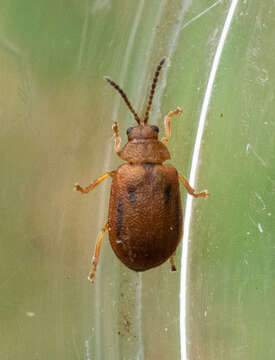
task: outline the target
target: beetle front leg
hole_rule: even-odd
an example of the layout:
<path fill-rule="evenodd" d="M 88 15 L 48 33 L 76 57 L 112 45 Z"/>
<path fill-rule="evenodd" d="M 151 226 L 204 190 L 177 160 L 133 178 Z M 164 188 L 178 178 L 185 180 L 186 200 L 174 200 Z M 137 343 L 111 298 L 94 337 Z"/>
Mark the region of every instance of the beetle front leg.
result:
<path fill-rule="evenodd" d="M 183 113 L 183 110 L 181 108 L 177 107 L 177 109 L 168 113 L 165 117 L 164 119 L 165 131 L 165 136 L 162 140 L 161 139 L 162 143 L 166 145 L 169 140 L 169 139 L 171 135 L 171 126 L 170 121 L 171 123 L 171 117 L 178 115 Z"/>
<path fill-rule="evenodd" d="M 109 229 L 108 222 L 104 227 L 99 235 L 96 243 L 96 247 L 94 256 L 92 262 L 92 270 L 89 275 L 88 277 L 89 281 L 94 282 L 95 272 L 96 274 L 96 269 L 98 262 L 100 252 L 101 242 L 104 234 L 109 231 Z"/>
<path fill-rule="evenodd" d="M 184 186 L 189 194 L 197 198 L 200 197 L 205 197 L 209 196 L 209 194 L 207 190 L 203 191 L 199 193 L 196 193 L 195 191 L 184 177 L 183 175 L 179 174 L 178 173 L 178 177 L 181 182 Z"/>
<path fill-rule="evenodd" d="M 119 153 L 121 144 L 121 137 L 119 135 L 118 123 L 116 122 L 115 121 L 112 127 L 113 130 L 115 135 L 115 150 L 118 154 Z"/>
<path fill-rule="evenodd" d="M 88 193 L 92 190 L 104 180 L 109 176 L 113 177 L 115 175 L 116 171 L 112 171 L 105 173 L 105 174 L 96 180 L 91 184 L 86 187 L 87 188 L 82 188 L 79 184 L 75 184 L 74 186 L 74 190 L 79 191 L 84 194 Z"/>

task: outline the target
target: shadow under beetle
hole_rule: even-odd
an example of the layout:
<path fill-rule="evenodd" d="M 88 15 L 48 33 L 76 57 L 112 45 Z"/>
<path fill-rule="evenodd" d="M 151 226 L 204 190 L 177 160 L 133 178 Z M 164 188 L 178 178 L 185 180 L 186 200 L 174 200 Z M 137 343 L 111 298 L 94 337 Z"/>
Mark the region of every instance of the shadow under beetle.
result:
<path fill-rule="evenodd" d="M 162 164 L 171 157 L 166 145 L 171 135 L 170 120 L 174 116 L 184 112 L 179 108 L 168 113 L 164 120 L 165 126 L 165 137 L 159 142 L 158 137 L 159 127 L 148 124 L 148 120 L 156 85 L 162 65 L 166 62 L 164 57 L 159 64 L 154 76 L 147 108 L 143 121 L 137 114 L 131 105 L 125 93 L 114 81 L 107 77 L 105 78 L 120 94 L 137 121 L 138 125 L 127 129 L 128 143 L 120 150 L 121 141 L 117 121 L 112 125 L 115 136 L 115 150 L 118 156 L 126 162 L 113 171 L 108 172 L 83 189 L 78 183 L 74 189 L 83 193 L 88 193 L 108 177 L 112 177 L 112 183 L 110 196 L 108 221 L 102 230 L 97 240 L 92 270 L 88 279 L 93 282 L 99 257 L 101 243 L 104 233 L 108 231 L 111 245 L 118 258 L 129 268 L 136 271 L 144 271 L 160 265 L 170 258 L 171 271 L 176 270 L 173 258 L 182 235 L 182 210 L 179 186 L 179 180 L 193 197 L 208 197 L 207 190 L 197 193 L 183 176 L 170 164 Z"/>

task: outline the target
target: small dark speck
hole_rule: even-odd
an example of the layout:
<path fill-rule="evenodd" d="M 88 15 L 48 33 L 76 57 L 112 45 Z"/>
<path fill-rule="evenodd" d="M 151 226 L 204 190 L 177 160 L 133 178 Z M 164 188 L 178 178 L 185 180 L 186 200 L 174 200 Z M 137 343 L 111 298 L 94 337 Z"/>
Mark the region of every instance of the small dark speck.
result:
<path fill-rule="evenodd" d="M 223 117 L 225 115 L 222 113 L 220 113 L 220 117 Z"/>

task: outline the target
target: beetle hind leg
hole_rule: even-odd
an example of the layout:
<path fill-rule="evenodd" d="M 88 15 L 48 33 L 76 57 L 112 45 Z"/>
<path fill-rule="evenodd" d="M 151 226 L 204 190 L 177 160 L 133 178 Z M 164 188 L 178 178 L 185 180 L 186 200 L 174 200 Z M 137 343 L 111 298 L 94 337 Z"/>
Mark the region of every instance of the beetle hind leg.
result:
<path fill-rule="evenodd" d="M 177 109 L 173 111 L 171 111 L 166 115 L 164 119 L 165 129 L 165 137 L 161 140 L 164 145 L 166 145 L 168 142 L 171 135 L 171 118 L 176 115 L 182 114 L 183 112 L 183 110 L 179 107 L 177 107 Z"/>
<path fill-rule="evenodd" d="M 169 259 L 170 265 L 171 267 L 171 271 L 176 271 L 177 270 L 175 265 L 174 260 L 175 252 Z"/>
<path fill-rule="evenodd" d="M 98 262 L 99 258 L 100 250 L 101 246 L 101 242 L 104 234 L 109 231 L 109 228 L 108 223 L 107 223 L 102 230 L 97 239 L 95 253 L 92 262 L 92 270 L 89 275 L 88 277 L 89 281 L 94 282 L 95 275 Z"/>

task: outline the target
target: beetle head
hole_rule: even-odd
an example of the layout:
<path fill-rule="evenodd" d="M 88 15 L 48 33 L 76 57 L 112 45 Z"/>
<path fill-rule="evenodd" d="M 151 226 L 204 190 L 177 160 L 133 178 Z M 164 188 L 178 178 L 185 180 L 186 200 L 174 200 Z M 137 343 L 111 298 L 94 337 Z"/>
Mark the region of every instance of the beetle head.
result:
<path fill-rule="evenodd" d="M 131 141 L 135 139 L 140 140 L 138 139 L 143 139 L 145 140 L 149 139 L 153 139 L 157 140 L 158 138 L 159 129 L 158 127 L 154 125 L 143 124 L 137 126 L 128 128 L 127 131 L 128 141 Z"/>

